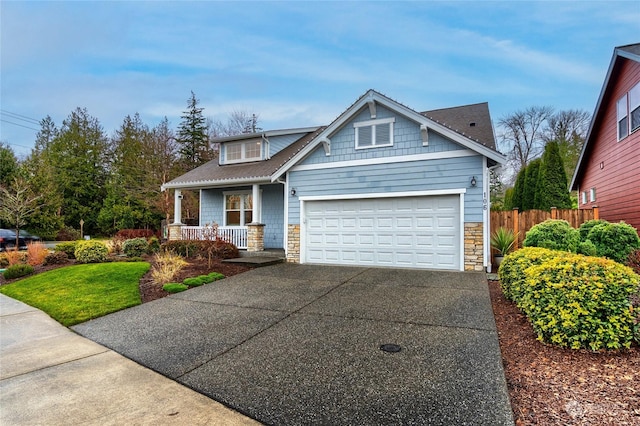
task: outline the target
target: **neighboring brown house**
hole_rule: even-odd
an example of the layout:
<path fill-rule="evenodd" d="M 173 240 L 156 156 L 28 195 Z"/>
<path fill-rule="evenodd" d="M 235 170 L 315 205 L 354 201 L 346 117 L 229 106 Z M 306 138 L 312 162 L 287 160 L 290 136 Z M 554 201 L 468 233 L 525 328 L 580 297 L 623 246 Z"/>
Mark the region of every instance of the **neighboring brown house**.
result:
<path fill-rule="evenodd" d="M 579 194 L 579 208 L 599 207 L 600 217 L 609 221 L 618 221 L 623 220 L 640 230 L 640 43 L 615 48 L 613 55 L 592 119 L 583 149 L 571 183 L 571 190 L 577 190 Z"/>

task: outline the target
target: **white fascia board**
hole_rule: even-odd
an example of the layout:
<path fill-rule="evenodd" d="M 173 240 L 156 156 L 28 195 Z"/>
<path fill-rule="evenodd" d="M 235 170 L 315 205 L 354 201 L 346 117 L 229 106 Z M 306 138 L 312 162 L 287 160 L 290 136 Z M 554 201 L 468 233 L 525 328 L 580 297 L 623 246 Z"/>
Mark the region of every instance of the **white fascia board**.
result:
<path fill-rule="evenodd" d="M 293 134 L 304 133 L 309 133 L 317 131 L 321 126 L 313 126 L 315 127 L 294 128 L 290 129 L 274 130 L 264 132 L 264 136 L 268 137 L 275 136 L 281 136 Z"/>
<path fill-rule="evenodd" d="M 373 165 L 399 163 L 419 161 L 445 159 L 466 157 L 479 155 L 476 151 L 468 150 L 460 150 L 439 152 L 420 154 L 401 156 L 373 158 L 369 159 L 353 160 L 325 163 L 302 165 L 293 166 L 289 171 L 293 171 L 316 170 L 349 167 Z"/>
<path fill-rule="evenodd" d="M 309 196 L 300 196 L 299 201 L 315 201 L 338 200 L 363 199 L 384 198 L 394 198 L 407 197 L 426 196 L 449 195 L 458 195 L 466 193 L 466 188 L 456 188 L 452 189 L 433 190 L 421 191 L 392 192 L 376 193 L 343 194 L 331 195 Z"/>
<path fill-rule="evenodd" d="M 183 182 L 170 184 L 168 183 L 161 186 L 162 191 L 168 189 L 197 189 L 220 188 L 231 186 L 239 186 L 257 184 L 267 184 L 272 183 L 271 179 L 262 177 L 264 178 L 247 178 L 223 180 L 211 181 Z"/>

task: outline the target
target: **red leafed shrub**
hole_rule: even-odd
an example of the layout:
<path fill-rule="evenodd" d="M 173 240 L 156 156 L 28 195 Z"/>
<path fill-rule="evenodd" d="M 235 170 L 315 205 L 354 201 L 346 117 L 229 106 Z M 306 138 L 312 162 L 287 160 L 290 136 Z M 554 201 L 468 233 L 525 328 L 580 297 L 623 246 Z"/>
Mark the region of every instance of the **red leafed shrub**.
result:
<path fill-rule="evenodd" d="M 636 274 L 640 275 L 640 249 L 636 249 L 630 253 L 627 260 L 626 265 L 633 269 Z"/>
<path fill-rule="evenodd" d="M 157 233 L 150 229 L 122 229 L 116 233 L 115 238 L 122 240 L 126 240 L 138 238 L 144 238 L 148 239 L 155 236 L 158 237 Z"/>

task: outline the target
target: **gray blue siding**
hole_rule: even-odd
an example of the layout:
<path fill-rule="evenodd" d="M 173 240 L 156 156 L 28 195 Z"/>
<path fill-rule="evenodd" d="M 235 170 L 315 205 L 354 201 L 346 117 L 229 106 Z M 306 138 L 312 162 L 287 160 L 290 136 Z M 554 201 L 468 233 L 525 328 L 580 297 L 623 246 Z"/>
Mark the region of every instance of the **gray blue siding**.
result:
<path fill-rule="evenodd" d="M 261 185 L 262 195 L 262 221 L 265 225 L 264 232 L 264 242 L 266 248 L 283 248 L 284 238 L 284 189 L 282 184 L 275 184 L 271 185 Z M 210 189 L 202 190 L 201 195 L 200 218 L 200 226 L 216 223 L 221 226 L 224 224 L 224 192 L 243 191 L 252 191 L 250 186 L 216 189 Z"/>
<path fill-rule="evenodd" d="M 269 146 L 270 156 L 273 156 L 280 151 L 299 139 L 307 133 L 297 133 L 297 134 L 277 136 L 273 136 L 269 137 Z"/>

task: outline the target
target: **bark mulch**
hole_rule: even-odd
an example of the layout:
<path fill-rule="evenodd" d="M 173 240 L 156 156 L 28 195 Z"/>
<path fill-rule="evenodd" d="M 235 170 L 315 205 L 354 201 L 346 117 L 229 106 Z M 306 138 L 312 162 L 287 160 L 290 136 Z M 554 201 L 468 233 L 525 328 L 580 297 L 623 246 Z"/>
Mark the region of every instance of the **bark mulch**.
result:
<path fill-rule="evenodd" d="M 514 304 L 503 297 L 498 281 L 489 281 L 490 292 L 499 338 L 506 378 L 516 425 L 640 425 L 640 347 L 634 346 L 628 350 L 609 352 L 564 349 L 544 344 L 538 341 L 527 319 Z"/>

